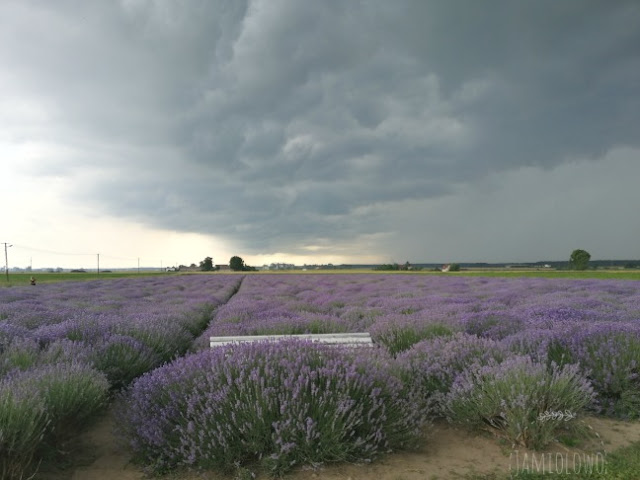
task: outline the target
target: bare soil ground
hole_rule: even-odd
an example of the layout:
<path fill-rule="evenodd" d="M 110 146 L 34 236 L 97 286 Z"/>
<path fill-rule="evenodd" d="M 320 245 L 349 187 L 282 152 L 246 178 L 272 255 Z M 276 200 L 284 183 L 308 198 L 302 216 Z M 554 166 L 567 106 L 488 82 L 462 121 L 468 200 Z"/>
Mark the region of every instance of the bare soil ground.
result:
<path fill-rule="evenodd" d="M 423 445 L 418 451 L 389 454 L 373 463 L 364 465 L 350 464 L 329 465 L 316 469 L 301 469 L 284 476 L 285 480 L 441 480 L 466 478 L 471 474 L 508 474 L 510 469 L 517 468 L 514 458 L 515 449 L 503 439 L 489 433 L 474 433 L 438 421 L 431 429 Z M 141 468 L 131 463 L 130 455 L 118 443 L 113 433 L 114 417 L 108 412 L 86 432 L 79 436 L 68 461 L 63 465 L 43 465 L 36 479 L 47 480 L 137 480 L 147 478 Z M 566 454 L 570 455 L 576 452 L 592 454 L 598 452 L 603 453 L 606 461 L 606 454 L 618 448 L 640 441 L 640 422 L 625 422 L 596 417 L 588 417 L 583 420 L 586 429 L 593 434 L 589 440 L 584 442 L 578 447 L 571 448 L 559 443 L 548 446 L 544 452 Z M 202 473 L 179 472 L 167 476 L 166 480 L 230 480 L 234 477 L 209 472 Z M 516 451 L 521 457 L 527 450 L 520 448 Z"/>

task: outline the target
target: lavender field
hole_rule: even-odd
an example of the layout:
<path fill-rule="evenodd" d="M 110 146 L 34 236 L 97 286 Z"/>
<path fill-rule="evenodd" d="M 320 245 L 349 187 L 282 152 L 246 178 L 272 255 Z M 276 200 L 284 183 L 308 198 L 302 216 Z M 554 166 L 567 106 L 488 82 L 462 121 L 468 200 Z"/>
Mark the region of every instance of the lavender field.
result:
<path fill-rule="evenodd" d="M 103 281 L 67 282 L 30 287 L 0 288 L 0 478 L 26 478 L 40 459 L 64 449 L 64 444 L 107 405 L 115 392 L 126 386 L 136 377 L 186 353 L 193 341 L 209 323 L 212 312 L 235 293 L 242 279 L 236 276 L 146 277 Z"/>
<path fill-rule="evenodd" d="M 472 429 L 485 428 L 501 432 L 517 444 L 532 448 L 542 448 L 587 413 L 629 419 L 640 416 L 640 286 L 636 281 L 373 275 L 225 275 L 142 278 L 0 289 L 0 464 L 2 478 L 19 478 L 52 443 L 66 440 L 109 402 L 115 402 L 121 435 L 137 461 L 149 471 L 162 472 L 181 467 L 230 471 L 255 466 L 278 475 L 298 465 L 343 461 L 370 461 L 389 451 L 411 448 L 428 437 L 430 423 L 438 418 Z M 209 348 L 209 336 L 370 331 L 374 348 L 339 348 L 296 341 Z"/>

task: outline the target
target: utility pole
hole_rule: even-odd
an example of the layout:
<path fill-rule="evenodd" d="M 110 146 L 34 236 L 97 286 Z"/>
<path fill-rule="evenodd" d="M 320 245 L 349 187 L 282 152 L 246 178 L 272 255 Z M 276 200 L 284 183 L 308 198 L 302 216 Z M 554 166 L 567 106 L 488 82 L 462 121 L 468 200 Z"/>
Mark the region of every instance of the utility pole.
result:
<path fill-rule="evenodd" d="M 100 258 L 99 260 L 100 255 L 98 252 L 97 257 L 97 273 L 99 276 L 100 272 Z"/>
<path fill-rule="evenodd" d="M 6 242 L 1 242 L 4 244 L 5 258 L 5 264 L 6 280 L 8 283 L 9 279 L 8 260 L 8 255 L 7 250 L 8 248 L 14 246 Z"/>
<path fill-rule="evenodd" d="M 137 263 L 138 261 L 137 272 L 139 275 L 140 271 L 140 259 L 138 256 Z"/>

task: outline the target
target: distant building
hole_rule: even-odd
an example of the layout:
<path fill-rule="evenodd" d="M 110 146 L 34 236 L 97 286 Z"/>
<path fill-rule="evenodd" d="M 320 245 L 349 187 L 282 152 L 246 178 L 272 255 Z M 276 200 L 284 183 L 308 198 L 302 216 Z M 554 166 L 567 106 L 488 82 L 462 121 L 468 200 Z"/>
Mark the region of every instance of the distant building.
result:
<path fill-rule="evenodd" d="M 295 265 L 293 264 L 279 263 L 273 263 L 269 265 L 269 270 L 288 270 L 295 269 Z"/>
<path fill-rule="evenodd" d="M 225 264 L 216 264 L 215 266 L 216 270 L 223 271 L 228 271 L 230 270 L 230 266 Z"/>
<path fill-rule="evenodd" d="M 182 265 L 180 266 L 179 266 L 178 270 L 182 272 L 195 272 L 200 271 L 200 268 L 197 266 L 193 265 L 187 266 Z"/>

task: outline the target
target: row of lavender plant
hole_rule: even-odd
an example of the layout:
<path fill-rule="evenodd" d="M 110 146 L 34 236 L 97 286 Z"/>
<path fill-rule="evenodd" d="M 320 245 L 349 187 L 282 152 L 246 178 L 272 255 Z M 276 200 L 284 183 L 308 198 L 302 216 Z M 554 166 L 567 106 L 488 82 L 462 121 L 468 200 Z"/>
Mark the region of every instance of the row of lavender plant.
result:
<path fill-rule="evenodd" d="M 85 421 L 97 413 L 107 402 L 111 391 L 121 388 L 143 373 L 186 352 L 195 338 L 207 325 L 215 308 L 229 299 L 236 291 L 243 278 L 236 276 L 173 276 L 53 284 L 22 288 L 17 287 L 0 289 L 0 439 L 0 478 L 22 478 L 30 473 L 33 455 L 40 456 L 69 439 Z"/>
<path fill-rule="evenodd" d="M 210 336 L 229 335 L 319 333 L 369 331 L 377 342 L 385 345 L 395 353 L 406 349 L 421 339 L 454 331 L 464 331 L 488 338 L 501 339 L 525 331 L 546 331 L 550 329 L 561 333 L 573 325 L 618 325 L 634 323 L 640 318 L 640 291 L 637 282 L 623 281 L 525 279 L 374 275 L 268 275 L 248 277 L 234 299 L 220 308 L 200 342 L 201 348 L 209 345 L 205 340 Z"/>
<path fill-rule="evenodd" d="M 528 356 L 514 355 L 499 342 L 459 332 L 448 338 L 438 337 L 425 340 L 395 358 L 382 347 L 335 347 L 299 341 L 245 343 L 206 350 L 181 359 L 143 376 L 122 396 L 118 416 L 123 435 L 138 460 L 153 472 L 163 472 L 178 467 L 248 471 L 256 463 L 270 473 L 280 474 L 298 465 L 317 465 L 334 461 L 368 462 L 385 452 L 414 447 L 425 434 L 434 415 L 444 415 L 452 421 L 476 427 L 488 424 L 504 430 L 516 442 L 532 447 L 542 446 L 561 430 L 568 430 L 573 426 L 559 418 L 539 419 L 548 409 L 580 415 L 593 399 L 593 389 L 574 364 L 548 367 Z"/>

